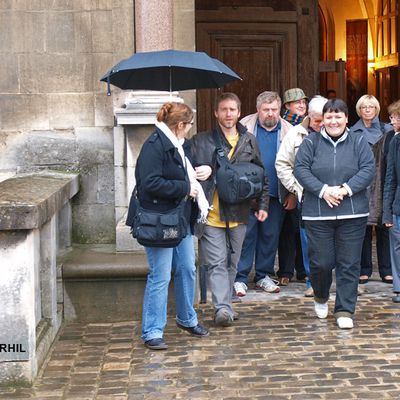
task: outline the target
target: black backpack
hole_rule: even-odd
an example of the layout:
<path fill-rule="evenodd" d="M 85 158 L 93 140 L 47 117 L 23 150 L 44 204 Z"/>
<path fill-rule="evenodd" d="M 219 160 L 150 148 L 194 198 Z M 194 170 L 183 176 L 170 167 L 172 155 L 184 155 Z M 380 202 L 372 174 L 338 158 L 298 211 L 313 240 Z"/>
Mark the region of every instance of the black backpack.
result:
<path fill-rule="evenodd" d="M 259 197 L 262 191 L 264 179 L 264 168 L 256 164 L 249 162 L 245 162 L 231 163 L 225 153 L 222 147 L 219 135 L 217 132 L 214 136 L 214 141 L 216 145 L 216 159 L 217 163 L 216 180 L 219 198 L 224 202 L 230 204 L 236 204 L 251 199 Z"/>

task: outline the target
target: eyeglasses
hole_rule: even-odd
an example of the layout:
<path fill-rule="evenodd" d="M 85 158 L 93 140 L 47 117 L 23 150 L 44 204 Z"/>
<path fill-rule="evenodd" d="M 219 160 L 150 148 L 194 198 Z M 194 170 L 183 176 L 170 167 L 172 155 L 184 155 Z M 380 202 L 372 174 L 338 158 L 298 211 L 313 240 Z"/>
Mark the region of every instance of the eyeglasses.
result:
<path fill-rule="evenodd" d="M 372 109 L 376 108 L 375 106 L 371 105 L 367 105 L 359 107 L 364 110 L 368 109 Z"/>
<path fill-rule="evenodd" d="M 189 124 L 193 126 L 194 125 L 194 121 L 190 121 L 192 122 L 185 122 L 185 124 Z"/>
<path fill-rule="evenodd" d="M 390 118 L 389 119 L 393 121 L 400 121 L 400 116 L 398 115 L 392 115 L 388 117 Z"/>

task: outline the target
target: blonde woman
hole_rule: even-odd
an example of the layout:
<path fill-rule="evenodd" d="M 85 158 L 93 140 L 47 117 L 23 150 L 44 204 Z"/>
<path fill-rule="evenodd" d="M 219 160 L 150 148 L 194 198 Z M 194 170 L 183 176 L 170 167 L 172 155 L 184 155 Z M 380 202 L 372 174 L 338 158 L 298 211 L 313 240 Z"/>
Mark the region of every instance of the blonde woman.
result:
<path fill-rule="evenodd" d="M 359 283 L 363 284 L 367 283 L 372 274 L 372 239 L 373 227 L 375 230 L 378 267 L 380 276 L 383 282 L 388 283 L 393 283 L 390 255 L 389 236 L 388 228 L 381 223 L 381 214 L 382 210 L 381 201 L 376 201 L 378 193 L 374 192 L 381 186 L 381 175 L 378 170 L 373 183 L 370 188 L 369 198 L 370 198 L 369 208 L 370 213 L 364 239 L 361 260 L 361 269 Z M 380 106 L 379 101 L 372 95 L 367 94 L 360 97 L 356 104 L 356 111 L 360 119 L 350 129 L 351 131 L 362 134 L 367 140 L 374 152 L 376 163 L 376 167 L 380 169 L 380 164 L 377 158 L 379 144 L 384 134 L 391 130 L 391 125 L 383 123 L 379 121 Z M 383 198 L 380 193 L 379 198 Z"/>

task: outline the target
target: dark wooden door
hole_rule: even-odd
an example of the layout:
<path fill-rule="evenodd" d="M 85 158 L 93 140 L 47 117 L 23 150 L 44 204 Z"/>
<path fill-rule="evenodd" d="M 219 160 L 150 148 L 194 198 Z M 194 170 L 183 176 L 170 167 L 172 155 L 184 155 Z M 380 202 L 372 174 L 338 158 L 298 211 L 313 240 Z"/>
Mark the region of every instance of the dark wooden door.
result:
<path fill-rule="evenodd" d="M 297 56 L 296 23 L 263 23 L 257 22 L 247 23 L 199 22 L 196 26 L 196 35 L 197 51 L 204 51 L 213 57 L 217 58 L 234 70 L 243 79 L 225 86 L 220 90 L 234 92 L 238 95 L 242 102 L 242 117 L 256 111 L 256 98 L 258 94 L 266 90 L 272 90 L 282 94 L 285 89 L 297 86 Z M 219 90 L 213 89 L 211 90 L 198 90 L 197 95 L 197 122 L 199 131 L 209 129 L 214 125 L 213 109 L 214 103 Z"/>

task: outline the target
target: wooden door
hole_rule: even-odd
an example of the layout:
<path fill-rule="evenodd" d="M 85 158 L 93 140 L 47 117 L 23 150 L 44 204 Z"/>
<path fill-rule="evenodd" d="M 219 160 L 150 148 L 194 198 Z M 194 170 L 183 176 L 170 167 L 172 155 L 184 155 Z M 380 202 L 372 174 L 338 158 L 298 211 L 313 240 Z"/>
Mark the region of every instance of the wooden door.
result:
<path fill-rule="evenodd" d="M 297 46 L 296 23 L 266 23 L 254 22 L 248 23 L 200 22 L 196 24 L 197 44 L 196 51 L 203 51 L 225 63 L 243 79 L 227 85 L 221 89 L 225 92 L 235 92 L 242 101 L 242 117 L 256 111 L 256 98 L 258 94 L 266 90 L 276 91 L 282 95 L 283 91 L 291 87 L 297 87 Z M 198 131 L 207 130 L 214 126 L 214 120 L 213 111 L 215 99 L 220 90 L 198 90 L 197 95 L 197 117 Z"/>

